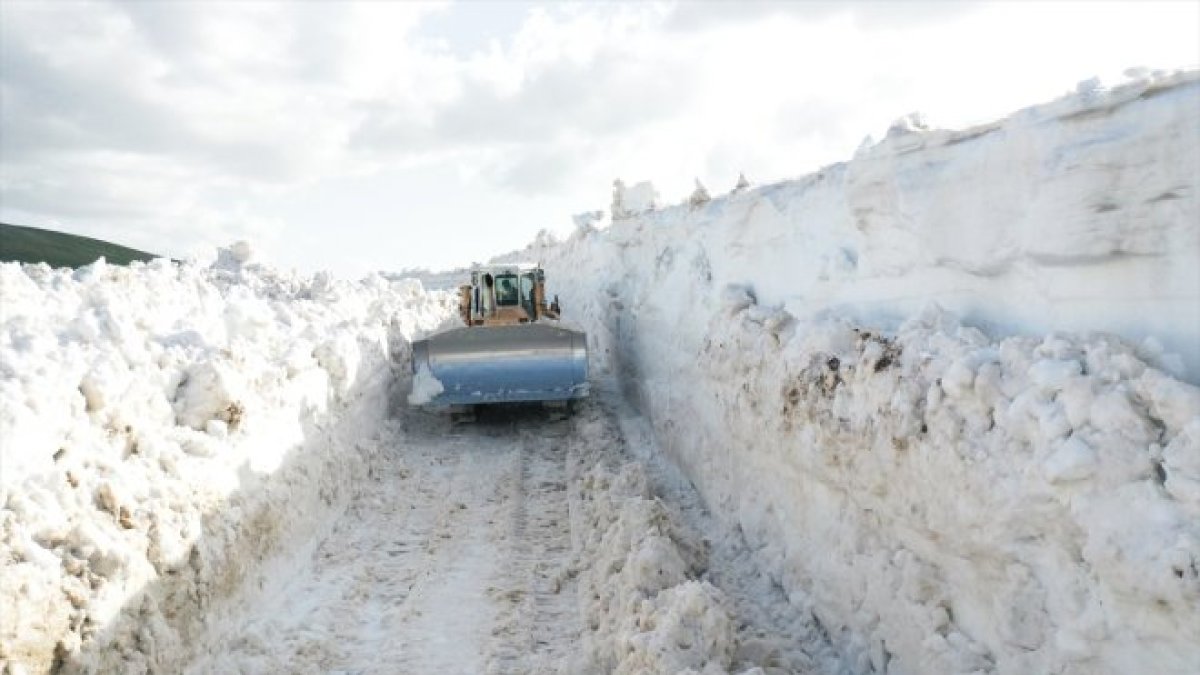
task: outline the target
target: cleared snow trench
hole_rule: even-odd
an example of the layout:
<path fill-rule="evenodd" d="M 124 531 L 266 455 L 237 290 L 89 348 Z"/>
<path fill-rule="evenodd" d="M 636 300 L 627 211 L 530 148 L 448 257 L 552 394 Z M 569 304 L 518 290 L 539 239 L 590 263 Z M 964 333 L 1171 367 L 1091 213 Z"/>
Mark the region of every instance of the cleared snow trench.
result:
<path fill-rule="evenodd" d="M 403 406 L 411 339 L 453 315 L 452 296 L 426 293 L 418 284 L 369 278 L 357 283 L 287 276 L 245 264 L 208 268 L 162 262 L 119 268 L 99 264 L 77 271 L 0 264 L 6 313 L 0 345 L 9 372 L 0 383 L 3 479 L 0 485 L 0 672 L 384 673 L 717 672 L 837 672 L 830 649 L 805 608 L 795 609 L 749 558 L 739 535 L 717 534 L 690 485 L 662 467 L 633 459 L 657 457 L 644 427 L 606 384 L 569 419 L 553 419 L 539 408 L 498 410 L 467 426 Z"/>
<path fill-rule="evenodd" d="M 203 640 L 211 647 L 189 665 L 187 672 L 430 673 L 676 672 L 687 667 L 717 673 L 775 664 L 765 672 L 836 672 L 836 660 L 810 624 L 797 633 L 797 619 L 784 596 L 772 597 L 770 583 L 745 561 L 708 573 L 713 562 L 736 563 L 738 538 L 714 537 L 695 493 L 666 468 L 650 470 L 631 456 L 621 428 L 640 428 L 628 409 L 618 422 L 619 399 L 608 397 L 608 403 L 590 402 L 570 420 L 550 420 L 540 408 L 490 410 L 478 423 L 454 425 L 448 418 L 410 411 L 387 424 L 380 452 L 361 488 L 327 537 L 311 553 L 303 547 L 268 592 L 249 587 L 234 602 L 238 607 Z M 705 579 L 725 578 L 733 591 L 728 595 Z"/>

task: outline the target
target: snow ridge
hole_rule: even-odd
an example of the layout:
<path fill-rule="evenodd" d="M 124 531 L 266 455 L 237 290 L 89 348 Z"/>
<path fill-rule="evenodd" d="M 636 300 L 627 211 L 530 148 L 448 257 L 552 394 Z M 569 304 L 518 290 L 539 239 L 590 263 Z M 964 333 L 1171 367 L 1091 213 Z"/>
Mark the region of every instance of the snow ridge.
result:
<path fill-rule="evenodd" d="M 810 607 L 855 672 L 1189 673 L 1200 660 L 1200 391 L 1192 385 L 1200 368 L 1200 126 L 1200 72 L 1139 74 L 1110 90 L 1095 85 L 981 128 L 954 133 L 906 123 L 850 161 L 797 180 L 613 220 L 608 229 L 581 229 L 560 245 L 541 244 L 525 254 L 544 261 L 570 315 L 584 316 L 593 353 L 629 392 L 654 427 L 658 446 L 699 488 L 712 512 L 743 534 L 756 556 L 798 607 Z"/>
<path fill-rule="evenodd" d="M 734 657 L 734 628 L 724 593 L 699 577 L 705 565 L 704 547 L 685 534 L 660 500 L 653 497 L 643 465 L 635 461 L 613 462 L 623 454 L 615 438 L 605 436 L 603 419 L 584 419 L 581 431 L 577 462 L 585 470 L 570 486 L 574 545 L 578 559 L 578 592 L 586 625 L 577 671 L 592 673 L 698 672 L 709 673 L 728 672 Z"/>
<path fill-rule="evenodd" d="M 350 284 L 327 276 L 295 277 L 253 264 L 248 246 L 240 245 L 222 252 L 212 269 L 162 260 L 119 267 L 100 262 L 76 271 L 18 264 L 0 264 L 1 307 L 0 450 L 0 600 L 0 657 L 38 672 L 52 669 L 119 672 L 179 669 L 244 588 L 270 584 L 273 554 L 320 537 L 367 470 L 378 447 L 363 430 L 381 427 L 413 335 L 435 326 L 453 311 L 447 295 L 426 295 L 417 282 L 390 283 L 375 276 Z"/>

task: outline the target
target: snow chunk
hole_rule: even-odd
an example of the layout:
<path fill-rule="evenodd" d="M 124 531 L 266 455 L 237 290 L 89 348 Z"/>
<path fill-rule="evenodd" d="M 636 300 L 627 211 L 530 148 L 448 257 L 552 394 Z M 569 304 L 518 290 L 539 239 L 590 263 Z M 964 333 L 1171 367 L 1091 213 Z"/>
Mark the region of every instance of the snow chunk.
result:
<path fill-rule="evenodd" d="M 1077 361 L 1044 359 L 1036 362 L 1029 368 L 1029 376 L 1033 383 L 1043 391 L 1060 391 L 1065 387 L 1068 380 L 1082 373 L 1082 365 Z"/>
<path fill-rule="evenodd" d="M 407 398 L 409 405 L 422 405 L 429 402 L 444 391 L 444 386 L 433 374 L 427 364 L 421 363 L 412 381 L 412 390 Z"/>
<path fill-rule="evenodd" d="M 657 206 L 658 194 L 652 183 L 644 181 L 627 188 L 621 180 L 614 181 L 613 200 L 611 211 L 614 220 L 629 218 L 645 212 L 654 210 Z"/>
<path fill-rule="evenodd" d="M 697 178 L 695 181 L 695 188 L 693 192 L 689 197 L 687 201 L 688 205 L 696 209 L 712 200 L 707 190 Z"/>
<path fill-rule="evenodd" d="M 594 230 L 599 222 L 603 219 L 605 214 L 602 210 L 595 210 L 572 215 L 572 220 L 577 230 L 586 231 Z M 541 241 L 535 239 L 535 245 L 540 244 L 544 246 L 558 243 L 557 241 L 549 240 Z M 542 234 L 539 231 L 539 240 Z"/>
<path fill-rule="evenodd" d="M 1061 444 L 1043 463 L 1043 473 L 1051 483 L 1060 483 L 1081 480 L 1089 477 L 1095 473 L 1098 465 L 1098 459 L 1094 450 L 1078 437 L 1073 436 Z"/>
<path fill-rule="evenodd" d="M 212 269 L 234 272 L 238 271 L 255 257 L 255 252 L 250 242 L 242 240 L 218 249 L 216 261 L 212 265 Z"/>
<path fill-rule="evenodd" d="M 240 373 L 229 364 L 211 360 L 197 363 L 189 369 L 176 395 L 174 403 L 178 424 L 203 431 L 210 420 L 218 419 L 236 428 L 245 410 L 244 401 L 248 393 L 247 384 Z"/>
<path fill-rule="evenodd" d="M 320 367 L 328 373 L 332 387 L 340 396 L 348 393 L 352 385 L 357 381 L 361 359 L 360 346 L 355 336 L 348 334 L 341 334 L 335 338 L 324 342 L 314 349 L 313 355 Z"/>
<path fill-rule="evenodd" d="M 743 173 L 739 173 L 738 179 L 732 191 L 733 194 L 737 194 L 745 191 L 749 189 L 751 185 Z"/>
<path fill-rule="evenodd" d="M 757 301 L 753 289 L 747 285 L 741 284 L 729 284 L 724 289 L 721 296 L 721 304 L 726 313 L 731 316 L 756 305 Z"/>
<path fill-rule="evenodd" d="M 647 624 L 653 629 L 638 633 L 629 639 L 629 653 L 615 673 L 638 673 L 727 672 L 733 653 L 733 625 L 720 592 L 708 582 L 689 581 L 666 589 L 654 598 L 651 611 L 656 618 Z"/>
<path fill-rule="evenodd" d="M 912 112 L 895 120 L 890 126 L 887 133 L 888 137 L 893 137 L 925 132 L 929 131 L 929 126 L 923 113 L 917 112 Z"/>

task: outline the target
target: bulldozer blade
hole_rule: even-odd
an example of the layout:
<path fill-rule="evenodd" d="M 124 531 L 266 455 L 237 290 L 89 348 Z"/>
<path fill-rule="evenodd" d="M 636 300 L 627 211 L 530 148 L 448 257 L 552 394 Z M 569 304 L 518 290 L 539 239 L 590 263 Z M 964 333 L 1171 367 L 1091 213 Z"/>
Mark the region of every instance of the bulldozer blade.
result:
<path fill-rule="evenodd" d="M 570 400 L 586 396 L 588 371 L 586 335 L 582 332 L 545 324 L 523 324 L 506 326 L 458 328 L 415 342 L 413 348 L 414 396 L 419 389 L 428 393 L 413 402 L 421 405 L 439 406 Z"/>

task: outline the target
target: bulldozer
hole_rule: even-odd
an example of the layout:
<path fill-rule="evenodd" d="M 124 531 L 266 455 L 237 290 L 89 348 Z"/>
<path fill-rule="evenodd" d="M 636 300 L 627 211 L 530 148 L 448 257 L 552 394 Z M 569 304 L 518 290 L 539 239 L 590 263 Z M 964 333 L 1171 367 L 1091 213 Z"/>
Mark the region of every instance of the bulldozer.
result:
<path fill-rule="evenodd" d="M 560 320 L 561 309 L 557 296 L 547 302 L 544 270 L 537 264 L 498 264 L 471 268 L 469 282 L 459 287 L 459 312 L 463 325 L 412 343 L 413 388 L 409 403 L 433 408 L 474 409 L 487 404 L 542 402 L 553 407 L 564 407 L 588 394 L 588 358 L 586 333 L 564 326 Z"/>

